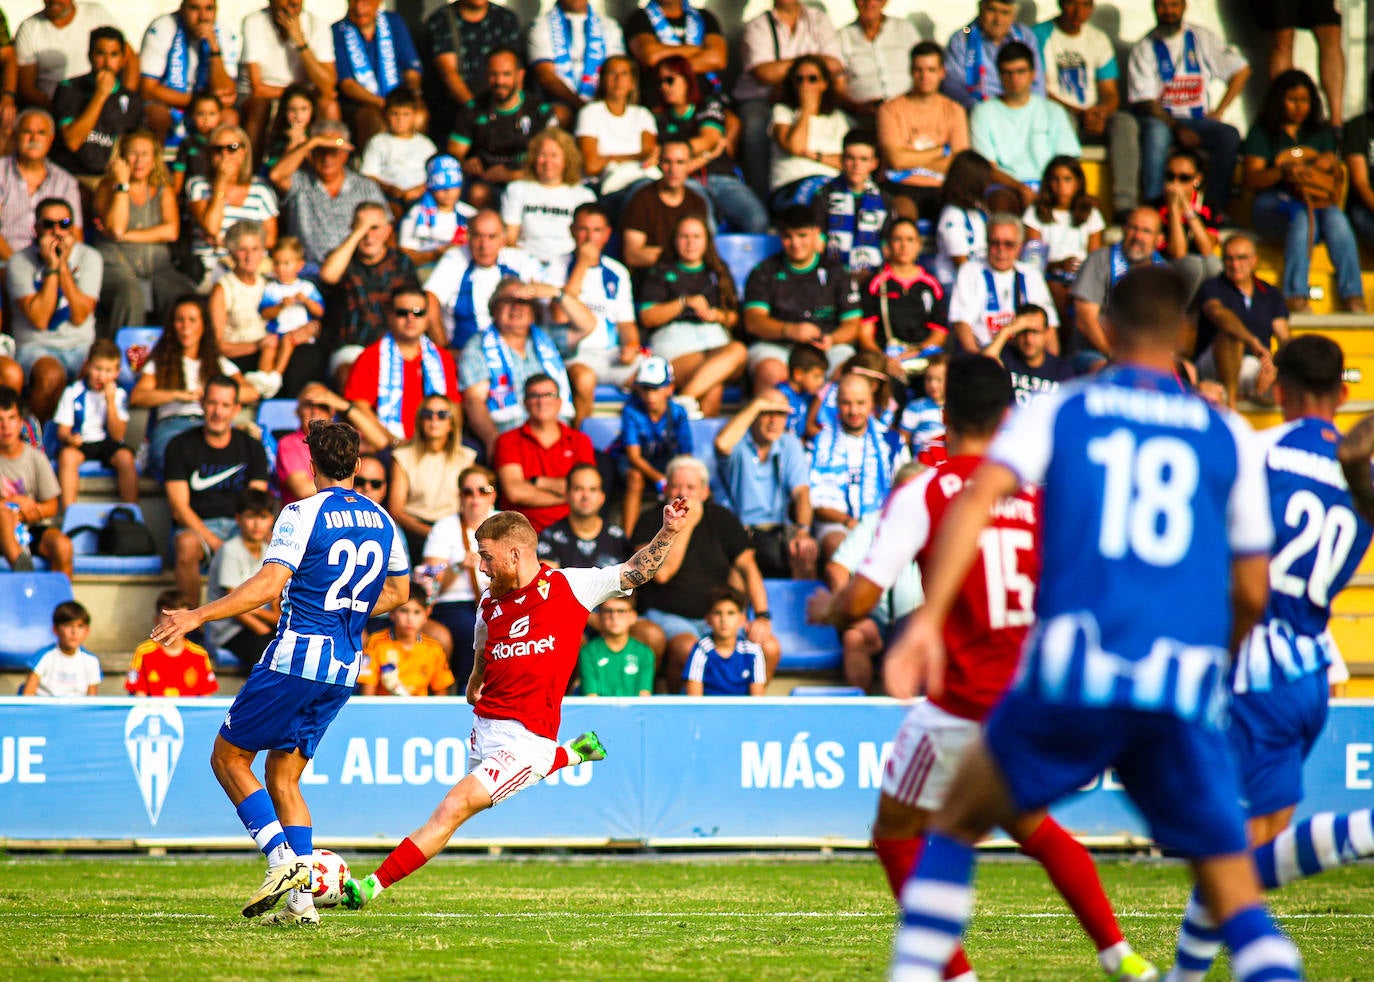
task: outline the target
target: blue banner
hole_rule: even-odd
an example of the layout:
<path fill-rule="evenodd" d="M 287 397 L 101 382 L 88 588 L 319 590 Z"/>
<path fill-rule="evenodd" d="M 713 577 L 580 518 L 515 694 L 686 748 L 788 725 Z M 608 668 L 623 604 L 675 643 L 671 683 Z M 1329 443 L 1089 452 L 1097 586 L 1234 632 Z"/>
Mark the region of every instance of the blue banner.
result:
<path fill-rule="evenodd" d="M 470 844 L 861 845 L 867 841 L 886 755 L 905 708 L 888 699 L 654 699 L 568 699 L 564 707 L 563 736 L 594 728 L 608 748 L 608 760 L 565 769 L 460 828 L 455 840 Z M 144 843 L 247 843 L 244 832 L 207 763 L 229 699 L 70 699 L 0 698 L 0 842 L 86 840 Z M 325 844 L 391 844 L 421 824 L 441 798 L 466 772 L 471 709 L 460 699 L 352 699 L 332 726 L 305 776 L 304 791 L 313 813 L 317 840 Z M 1374 702 L 1335 702 L 1326 731 L 1307 763 L 1304 814 L 1368 807 L 1374 787 Z M 1057 808 L 1056 815 L 1074 833 L 1109 840 L 1144 840 L 1145 828 L 1110 772 Z"/>

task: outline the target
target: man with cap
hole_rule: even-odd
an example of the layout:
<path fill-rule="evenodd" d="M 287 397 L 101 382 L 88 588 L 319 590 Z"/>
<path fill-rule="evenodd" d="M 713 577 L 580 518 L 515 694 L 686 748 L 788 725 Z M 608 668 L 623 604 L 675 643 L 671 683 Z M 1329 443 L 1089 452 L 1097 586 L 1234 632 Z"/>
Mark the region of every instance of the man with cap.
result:
<path fill-rule="evenodd" d="M 569 515 L 569 474 L 576 465 L 595 463 L 595 453 L 589 436 L 569 426 L 559 418 L 562 408 L 559 382 L 541 372 L 527 378 L 522 389 L 527 420 L 518 427 L 504 432 L 496 439 L 492 463 L 497 475 L 502 508 L 521 512 L 538 532 Z"/>
<path fill-rule="evenodd" d="M 403 216 L 398 232 L 398 246 L 415 264 L 422 275 L 427 275 L 449 247 L 461 247 L 468 242 L 468 220 L 476 213 L 474 208 L 460 201 L 463 185 L 463 176 L 460 162 L 449 154 L 437 154 L 426 164 L 426 192 Z"/>
<path fill-rule="evenodd" d="M 268 175 L 284 199 L 282 211 L 287 219 L 283 233 L 296 236 L 304 245 L 308 269 L 317 268 L 347 236 L 357 206 L 366 200 L 386 206 L 385 194 L 375 182 L 353 171 L 346 166 L 354 147 L 347 127 L 337 120 L 319 120 L 311 125 L 308 139 L 284 155 Z"/>

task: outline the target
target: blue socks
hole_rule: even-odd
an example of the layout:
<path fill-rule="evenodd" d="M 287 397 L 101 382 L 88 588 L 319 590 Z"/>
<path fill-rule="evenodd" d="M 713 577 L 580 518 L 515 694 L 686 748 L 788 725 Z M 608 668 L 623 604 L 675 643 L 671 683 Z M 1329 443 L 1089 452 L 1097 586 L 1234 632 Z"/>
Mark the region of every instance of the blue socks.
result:
<path fill-rule="evenodd" d="M 1366 809 L 1346 814 L 1320 813 L 1281 832 L 1274 840 L 1255 850 L 1255 859 L 1260 878 L 1265 889 L 1272 890 L 1299 879 L 1317 874 L 1374 854 L 1374 816 Z"/>
<path fill-rule="evenodd" d="M 971 884 L 975 860 L 973 848 L 941 834 L 930 834 L 916 870 L 903 888 L 901 899 L 901 921 L 896 940 L 890 979 L 900 982 L 934 982 L 941 979 L 944 969 L 954 952 L 971 915 L 973 895 Z"/>
<path fill-rule="evenodd" d="M 1262 907 L 1253 907 L 1238 912 L 1221 927 L 1221 937 L 1232 953 L 1231 966 L 1235 977 L 1242 982 L 1299 982 L 1302 978 L 1301 959 L 1291 941 L 1279 931 L 1268 912 Z"/>
<path fill-rule="evenodd" d="M 265 788 L 260 788 L 238 805 L 236 811 L 248 832 L 265 856 L 271 858 L 274 851 L 279 847 L 286 846 L 288 841 L 286 833 L 277 818 L 271 798 Z"/>

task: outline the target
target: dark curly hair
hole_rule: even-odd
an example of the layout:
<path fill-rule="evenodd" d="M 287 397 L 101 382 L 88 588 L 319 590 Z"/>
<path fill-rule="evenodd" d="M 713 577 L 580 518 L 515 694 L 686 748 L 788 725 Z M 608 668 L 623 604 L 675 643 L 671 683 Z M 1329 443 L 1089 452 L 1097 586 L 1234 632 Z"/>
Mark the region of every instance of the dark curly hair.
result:
<path fill-rule="evenodd" d="M 357 431 L 346 423 L 313 420 L 305 438 L 316 471 L 332 481 L 340 481 L 352 478 L 357 468 L 359 455 L 360 437 Z"/>
<path fill-rule="evenodd" d="M 837 102 L 833 76 L 824 59 L 818 55 L 803 55 L 795 60 L 784 79 L 782 87 L 781 102 L 796 110 L 800 106 L 797 76 L 802 69 L 810 64 L 818 70 L 825 85 L 819 109 L 820 114 L 829 114 L 836 110 Z"/>

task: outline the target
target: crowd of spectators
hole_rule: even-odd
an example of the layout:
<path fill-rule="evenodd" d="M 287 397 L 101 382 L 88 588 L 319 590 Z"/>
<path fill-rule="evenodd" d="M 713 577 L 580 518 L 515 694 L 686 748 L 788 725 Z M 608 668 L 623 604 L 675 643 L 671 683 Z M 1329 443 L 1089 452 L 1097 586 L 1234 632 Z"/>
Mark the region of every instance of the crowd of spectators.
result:
<path fill-rule="evenodd" d="M 621 25 L 581 0 L 561 0 L 526 25 L 488 0 L 456 0 L 429 15 L 419 36 L 377 0 L 350 0 L 346 17 L 331 26 L 293 0 L 271 0 L 236 26 L 219 19 L 215 0 L 191 0 L 154 20 L 137 48 L 94 0 L 48 0 L 11 35 L 0 13 L 0 260 L 6 264 L 0 340 L 0 553 L 17 570 L 37 557 L 70 574 L 71 544 L 56 523 L 89 460 L 115 471 L 121 499 L 136 502 L 138 472 L 164 481 L 173 524 L 171 558 L 181 601 L 225 591 L 248 575 L 276 506 L 312 494 L 303 431 L 315 419 L 344 418 L 363 434 L 359 487 L 395 516 L 419 569 L 418 595 L 369 646 L 368 692 L 442 692 L 469 669 L 472 607 L 482 588 L 471 532 L 494 507 L 525 512 L 541 533 L 541 554 L 552 563 L 615 561 L 646 541 L 658 522 L 656 501 L 679 493 L 692 503 L 688 531 L 637 603 L 602 610 L 584 689 L 760 692 L 780 647 L 772 632 L 764 579 L 843 579 L 904 463 L 942 459 L 943 365 L 948 351 L 986 352 L 1011 372 L 1019 401 L 1050 391 L 1111 359 L 1110 287 L 1131 265 L 1171 263 L 1188 277 L 1196 297 L 1197 343 L 1179 363 L 1230 403 L 1257 395 L 1290 316 L 1307 309 L 1312 242 L 1325 242 L 1345 309 L 1365 309 L 1355 229 L 1374 235 L 1374 117 L 1323 104 L 1323 89 L 1284 59 L 1295 26 L 1311 26 L 1329 56 L 1332 25 L 1274 23 L 1273 76 L 1260 116 L 1246 137 L 1222 120 L 1252 73 L 1246 60 L 1214 33 L 1187 21 L 1184 0 L 1154 0 L 1155 28 L 1133 45 L 1122 81 L 1113 40 L 1090 23 L 1092 0 L 1063 0 L 1057 16 L 1035 26 L 1020 23 L 1010 0 L 978 0 L 971 21 L 942 47 L 884 12 L 885 0 L 856 0 L 856 21 L 838 29 L 821 9 L 784 0 L 747 22 L 734 52 L 716 17 L 686 0 L 651 0 Z M 1260 241 L 1248 231 L 1225 232 L 1239 162 L 1256 229 L 1284 254 L 1282 284 L 1255 276 Z M 867 687 L 869 661 L 912 593 L 843 639 L 847 677 Z M 216 627 L 207 641 L 250 664 L 272 634 L 271 607 Z M 777 232 L 781 249 L 738 278 L 721 258 L 721 235 Z M 598 385 L 625 390 L 621 426 L 611 446 L 595 451 L 582 425 L 595 412 Z M 300 430 L 261 434 L 250 423 L 257 402 L 295 399 Z M 1109 147 L 1110 202 L 1089 195 L 1084 146 Z M 152 346 L 124 352 L 112 340 L 123 327 L 162 328 Z M 143 448 L 126 441 L 130 406 L 150 412 Z M 1329 189 L 1349 167 L 1349 202 Z M 136 377 L 130 388 L 115 383 L 124 358 Z M 1339 66 L 1322 60 L 1327 100 Z"/>

